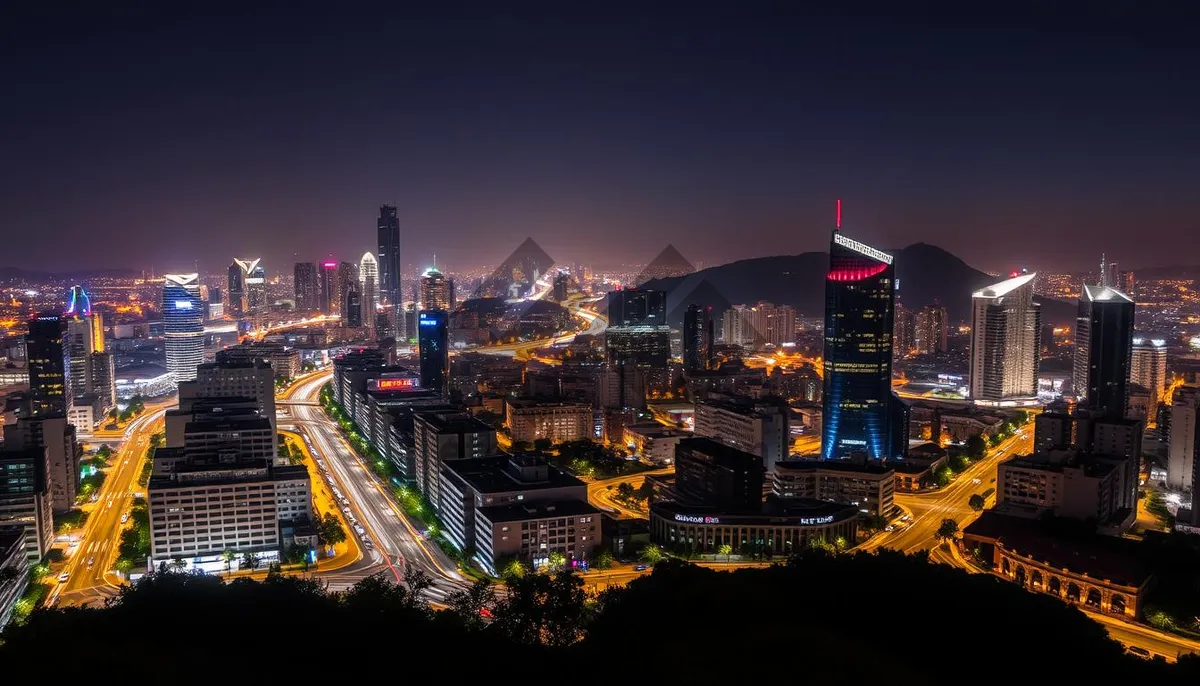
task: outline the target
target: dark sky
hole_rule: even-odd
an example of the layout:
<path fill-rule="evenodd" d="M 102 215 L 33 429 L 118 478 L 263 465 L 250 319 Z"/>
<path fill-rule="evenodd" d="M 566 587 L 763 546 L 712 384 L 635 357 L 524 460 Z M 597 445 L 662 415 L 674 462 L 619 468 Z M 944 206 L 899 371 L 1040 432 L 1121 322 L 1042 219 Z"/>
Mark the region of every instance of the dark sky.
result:
<path fill-rule="evenodd" d="M 645 263 L 670 241 L 689 259 L 712 264 L 739 258 L 824 248 L 836 198 L 844 198 L 846 231 L 883 248 L 924 241 L 941 245 L 981 268 L 1085 268 L 1098 262 L 1100 251 L 1131 267 L 1200 261 L 1200 55 L 1187 14 L 1089 15 L 881 14 L 798 14 L 731 2 L 712 12 L 701 2 L 647 11 L 614 3 L 561 3 L 498 14 L 501 3 L 453 3 L 443 16 L 344 10 L 335 2 L 284 11 L 208 8 L 185 14 L 163 2 L 157 9 L 62 11 L 37 2 L 0 11 L 0 264 L 65 271 L 93 267 L 220 268 L 234 256 L 264 256 L 271 270 L 329 254 L 356 259 L 374 243 L 374 216 L 381 201 L 400 204 L 406 263 L 495 264 L 528 235 L 560 262 Z"/>

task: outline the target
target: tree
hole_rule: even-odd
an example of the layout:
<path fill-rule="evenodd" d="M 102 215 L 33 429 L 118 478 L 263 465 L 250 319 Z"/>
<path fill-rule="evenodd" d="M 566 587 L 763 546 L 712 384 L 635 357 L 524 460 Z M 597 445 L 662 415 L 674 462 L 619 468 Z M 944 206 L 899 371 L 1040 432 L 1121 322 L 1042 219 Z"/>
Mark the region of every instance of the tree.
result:
<path fill-rule="evenodd" d="M 534 444 L 527 441 L 512 441 L 511 450 L 514 453 L 529 452 L 534 450 Z"/>
<path fill-rule="evenodd" d="M 132 571 L 133 563 L 131 560 L 122 557 L 117 560 L 115 564 L 115 569 L 121 574 L 127 576 Z"/>
<path fill-rule="evenodd" d="M 720 556 L 724 556 L 727 561 L 732 552 L 732 546 L 727 543 L 723 543 L 718 546 L 716 552 Z"/>
<path fill-rule="evenodd" d="M 565 567 L 566 563 L 566 556 L 562 552 L 556 551 L 549 554 L 548 566 L 550 570 L 559 570 Z"/>
<path fill-rule="evenodd" d="M 745 559 L 757 559 L 758 555 L 758 547 L 753 542 L 745 541 L 739 547 L 739 555 Z"/>
<path fill-rule="evenodd" d="M 108 413 L 108 418 L 114 421 L 116 421 L 120 415 L 120 411 L 114 407 Z"/>
<path fill-rule="evenodd" d="M 248 551 L 243 554 L 240 567 L 252 570 L 257 569 L 261 563 L 261 559 L 255 552 Z"/>
<path fill-rule="evenodd" d="M 948 518 L 944 518 L 934 535 L 939 541 L 946 542 L 954 539 L 959 530 L 958 524 L 954 519 Z"/>
<path fill-rule="evenodd" d="M 979 434 L 970 436 L 966 441 L 965 446 L 965 451 L 968 456 L 973 459 L 980 459 L 985 456 L 987 449 L 987 445 L 985 441 Z"/>
<path fill-rule="evenodd" d="M 304 564 L 307 569 L 309 557 L 309 547 L 298 543 L 294 543 L 287 548 L 285 555 L 285 560 L 291 564 Z"/>
<path fill-rule="evenodd" d="M 948 465 L 953 473 L 960 473 L 966 470 L 969 465 L 967 457 L 961 454 L 952 455 L 948 460 Z"/>
<path fill-rule="evenodd" d="M 979 494 L 973 494 L 969 499 L 968 503 L 971 508 L 976 511 L 981 511 L 985 505 L 985 500 L 983 496 Z"/>
<path fill-rule="evenodd" d="M 620 501 L 627 503 L 629 503 L 636 499 L 636 491 L 630 483 L 626 482 L 622 482 L 615 487 L 615 498 Z"/>
<path fill-rule="evenodd" d="M 335 545 L 347 541 L 347 535 L 341 524 L 337 516 L 332 513 L 325 513 L 318 523 L 318 536 L 321 541 L 327 545 Z"/>
<path fill-rule="evenodd" d="M 608 548 L 599 548 L 593 555 L 591 566 L 596 569 L 601 570 L 606 570 L 611 568 L 613 564 L 613 556 L 611 552 Z"/>
<path fill-rule="evenodd" d="M 452 613 L 470 630 L 482 630 L 486 625 L 486 617 L 491 616 L 496 603 L 496 595 L 490 579 L 483 578 L 477 580 L 468 588 L 451 593 L 446 599 Z"/>
<path fill-rule="evenodd" d="M 663 560 L 666 556 L 661 547 L 655 544 L 648 544 L 641 550 L 639 558 L 642 562 L 653 565 Z"/>
<path fill-rule="evenodd" d="M 558 647 L 570 645 L 581 639 L 591 615 L 582 579 L 568 569 L 551 574 L 536 574 L 508 580 L 506 597 L 495 605 L 494 624 L 501 633 L 520 643 Z"/>
<path fill-rule="evenodd" d="M 932 482 L 935 487 L 944 487 L 951 482 L 951 471 L 949 467 L 945 465 L 941 465 L 935 470 L 932 476 Z"/>
<path fill-rule="evenodd" d="M 407 588 L 409 594 L 414 602 L 422 602 L 421 597 L 424 592 L 433 586 L 433 580 L 425 570 L 410 564 L 405 570 L 403 577 L 404 583 Z"/>
<path fill-rule="evenodd" d="M 533 443 L 533 449 L 544 452 L 549 450 L 552 446 L 552 441 L 547 438 L 537 438 Z"/>
<path fill-rule="evenodd" d="M 874 533 L 882 530 L 887 526 L 887 522 L 886 518 L 878 514 L 873 514 L 862 517 L 862 528 L 869 533 Z"/>

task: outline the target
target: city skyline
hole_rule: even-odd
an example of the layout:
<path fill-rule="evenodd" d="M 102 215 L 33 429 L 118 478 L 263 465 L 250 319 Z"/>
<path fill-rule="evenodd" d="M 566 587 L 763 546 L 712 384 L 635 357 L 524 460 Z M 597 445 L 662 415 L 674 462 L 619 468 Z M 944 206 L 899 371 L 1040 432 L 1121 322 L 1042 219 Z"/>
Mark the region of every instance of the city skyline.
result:
<path fill-rule="evenodd" d="M 55 271 L 97 267 L 190 271 L 251 253 L 282 269 L 332 253 L 344 260 L 372 245 L 371 220 L 380 203 L 398 204 L 404 263 L 482 264 L 529 236 L 566 262 L 585 256 L 607 263 L 645 263 L 668 242 L 693 261 L 714 264 L 747 257 L 821 250 L 837 197 L 846 199 L 846 226 L 870 244 L 893 250 L 921 240 L 941 246 L 986 271 L 1011 267 L 1088 269 L 1099 251 L 1132 268 L 1170 264 L 1198 238 L 1188 192 L 1196 180 L 1189 123 L 1199 104 L 1184 80 L 1197 56 L 1181 49 L 1170 17 L 1074 17 L 1070 32 L 1049 21 L 1024 27 L 1007 17 L 951 17 L 915 25 L 911 17 L 654 14 L 594 16 L 477 14 L 470 19 L 321 12 L 198 14 L 158 32 L 163 17 L 82 12 L 62 17 L 51 8 L 25 8 L 2 43 L 24 66 L 0 77 L 17 106 L 0 114 L 9 136 L 0 169 L 5 191 L 0 227 L 38 226 L 13 241 L 22 267 Z M 395 48 L 355 38 L 376 23 L 395 29 Z M 1120 27 L 1137 53 L 1113 47 L 1105 31 Z M 1137 239 L 1147 225 L 1176 241 L 1156 243 Z M 74 240 L 85 232 L 124 237 L 118 242 Z M 280 56 L 304 52 L 301 63 Z"/>

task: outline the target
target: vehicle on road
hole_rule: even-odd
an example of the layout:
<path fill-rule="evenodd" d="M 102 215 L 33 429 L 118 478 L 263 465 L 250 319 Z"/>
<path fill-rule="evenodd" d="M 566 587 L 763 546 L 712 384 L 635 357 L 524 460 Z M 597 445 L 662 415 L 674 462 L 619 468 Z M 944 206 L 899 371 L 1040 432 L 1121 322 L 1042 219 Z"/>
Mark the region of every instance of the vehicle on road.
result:
<path fill-rule="evenodd" d="M 69 579 L 69 573 L 64 572 L 59 575 L 58 579 L 59 583 L 66 583 Z"/>
<path fill-rule="evenodd" d="M 356 532 L 360 535 L 365 535 L 365 529 L 360 525 L 355 525 L 354 527 Z"/>
<path fill-rule="evenodd" d="M 1139 646 L 1129 646 L 1127 650 L 1129 653 L 1140 656 L 1146 658 L 1150 658 L 1152 654 L 1148 650 Z"/>
<path fill-rule="evenodd" d="M 648 565 L 644 564 L 639 564 L 635 566 L 634 567 L 634 571 L 640 572 L 645 571 L 648 569 Z"/>
<path fill-rule="evenodd" d="M 128 522 L 130 515 L 126 513 L 122 515 L 121 519 L 121 523 L 124 524 Z"/>
<path fill-rule="evenodd" d="M 95 562 L 95 558 L 94 557 L 90 557 L 87 561 L 87 565 L 89 568 L 93 567 Z"/>

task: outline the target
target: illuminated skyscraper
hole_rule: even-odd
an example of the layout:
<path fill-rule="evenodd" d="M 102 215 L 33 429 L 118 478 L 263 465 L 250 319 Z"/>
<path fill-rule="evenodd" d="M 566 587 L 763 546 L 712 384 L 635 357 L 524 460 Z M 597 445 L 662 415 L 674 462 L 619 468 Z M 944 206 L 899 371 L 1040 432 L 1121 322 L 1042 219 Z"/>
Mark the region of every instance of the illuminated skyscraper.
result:
<path fill-rule="evenodd" d="M 65 321 L 57 312 L 42 312 L 28 321 L 28 333 L 25 338 L 32 417 L 65 416 L 70 399 L 67 381 L 64 342 Z"/>
<path fill-rule="evenodd" d="M 342 307 L 342 322 L 344 326 L 354 328 L 363 327 L 363 314 L 361 286 L 357 281 L 351 281 L 345 284 Z"/>
<path fill-rule="evenodd" d="M 378 262 L 374 254 L 368 250 L 362 257 L 359 264 L 359 277 L 361 288 L 362 318 L 362 326 L 373 330 L 376 326 L 376 316 L 378 305 L 379 282 L 378 267 Z"/>
<path fill-rule="evenodd" d="M 434 310 L 449 311 L 450 307 L 448 284 L 443 274 L 434 266 L 425 271 L 421 278 L 420 291 L 420 307 L 424 310 Z"/>
<path fill-rule="evenodd" d="M 295 306 L 297 310 L 304 311 L 319 309 L 319 289 L 316 263 L 309 262 L 297 262 L 294 267 L 294 286 Z"/>
<path fill-rule="evenodd" d="M 262 314 L 268 306 L 266 292 L 265 268 L 260 258 L 234 258 L 234 265 L 238 266 L 241 272 L 241 282 L 243 290 L 241 315 Z"/>
<path fill-rule="evenodd" d="M 1141 385 L 1150 391 L 1152 405 L 1165 400 L 1164 395 L 1167 384 L 1166 368 L 1167 364 L 1167 352 L 1165 339 L 1149 339 L 1141 337 L 1134 337 L 1131 361 L 1130 382 L 1136 384 Z"/>
<path fill-rule="evenodd" d="M 707 309 L 698 305 L 693 304 L 688 306 L 684 314 L 683 329 L 683 360 L 685 369 L 691 371 L 705 369 L 708 354 L 707 349 L 706 336 L 708 329 L 709 313 Z"/>
<path fill-rule="evenodd" d="M 976 403 L 986 405 L 1016 405 L 1036 401 L 1038 386 L 1038 367 L 1040 359 L 1041 317 L 1040 305 L 1033 301 L 1035 272 L 1016 276 L 973 293 L 973 312 L 970 377 L 970 396 Z"/>
<path fill-rule="evenodd" d="M 830 266 L 826 280 L 823 380 L 824 384 L 822 454 L 825 459 L 838 459 L 860 452 L 872 459 L 902 457 L 908 448 L 907 406 L 893 394 L 891 380 L 894 288 L 893 256 L 853 240 L 835 229 L 830 246 Z"/>
<path fill-rule="evenodd" d="M 448 378 L 449 363 L 448 358 L 448 320 L 445 310 L 424 311 L 419 312 L 417 321 L 421 387 L 432 390 L 445 391 Z"/>
<path fill-rule="evenodd" d="M 196 368 L 203 360 L 204 335 L 203 320 L 204 309 L 200 299 L 198 274 L 165 274 L 162 296 L 162 313 L 163 317 L 167 368 L 176 383 L 196 378 Z"/>
<path fill-rule="evenodd" d="M 913 331 L 913 342 L 918 354 L 939 354 L 948 352 L 948 321 L 946 309 L 938 304 L 933 304 L 923 308 L 915 315 Z"/>
<path fill-rule="evenodd" d="M 377 222 L 378 251 L 379 295 L 382 304 L 390 305 L 389 321 L 393 322 L 397 340 L 404 340 L 407 333 L 404 326 L 400 250 L 400 234 L 396 206 L 382 204 Z"/>
<path fill-rule="evenodd" d="M 340 310 L 337 275 L 337 263 L 333 261 L 321 262 L 319 276 L 319 309 L 324 314 L 331 315 L 338 314 Z"/>
<path fill-rule="evenodd" d="M 1091 410 L 1110 418 L 1125 418 L 1128 402 L 1128 383 L 1130 379 L 1135 307 L 1133 301 L 1124 294 L 1111 287 L 1084 285 L 1079 301 L 1075 335 L 1074 385 L 1076 397 Z"/>
<path fill-rule="evenodd" d="M 337 271 L 339 306 L 339 312 L 345 321 L 346 316 L 344 311 L 347 298 L 347 294 L 352 284 L 357 286 L 359 281 L 358 268 L 357 263 L 343 261 L 339 263 Z"/>
<path fill-rule="evenodd" d="M 225 309 L 226 313 L 235 319 L 242 317 L 248 308 L 244 279 L 244 271 L 236 258 L 228 268 L 227 305 Z"/>
<path fill-rule="evenodd" d="M 81 286 L 74 286 L 69 297 L 68 307 L 65 313 L 66 325 L 66 335 L 64 346 L 66 356 L 67 378 L 71 400 L 80 400 L 90 395 L 100 400 L 100 409 L 107 411 L 116 404 L 115 387 L 113 381 L 113 357 L 105 352 L 105 345 L 101 313 L 92 310 L 89 296 Z"/>

